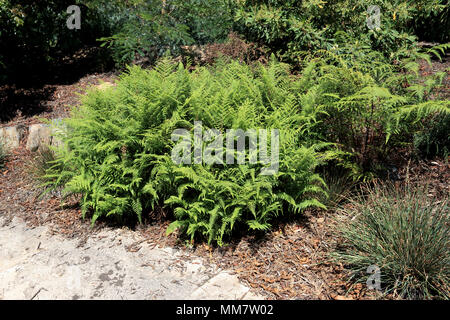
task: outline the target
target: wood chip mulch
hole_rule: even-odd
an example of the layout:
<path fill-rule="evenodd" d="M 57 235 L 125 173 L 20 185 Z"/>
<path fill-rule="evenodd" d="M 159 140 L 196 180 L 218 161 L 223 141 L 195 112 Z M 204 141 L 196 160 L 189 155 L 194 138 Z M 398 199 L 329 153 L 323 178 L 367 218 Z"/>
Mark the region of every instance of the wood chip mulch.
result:
<path fill-rule="evenodd" d="M 410 183 L 412 185 L 423 185 L 427 187 L 428 194 L 429 198 L 440 199 L 450 196 L 450 187 L 449 183 L 450 179 L 450 156 L 445 159 L 445 158 L 429 160 L 419 160 L 405 164 L 399 171 L 399 175 L 406 183 Z"/>
<path fill-rule="evenodd" d="M 207 256 L 221 267 L 233 270 L 243 282 L 247 284 L 258 292 L 267 295 L 271 299 L 298 299 L 305 300 L 328 299 L 366 299 L 365 292 L 361 285 L 351 289 L 345 281 L 345 273 L 343 267 L 331 262 L 329 255 L 335 241 L 331 226 L 333 220 L 325 214 L 307 213 L 302 219 L 281 225 L 261 239 L 251 236 L 235 241 L 230 245 L 222 248 L 209 251 L 208 247 L 200 247 L 195 251 Z"/>
<path fill-rule="evenodd" d="M 56 233 L 72 238 L 79 236 L 89 229 L 89 225 L 81 220 L 80 211 L 74 198 L 66 204 L 63 208 L 61 205 L 60 195 L 56 194 L 47 195 L 40 199 L 40 192 L 39 183 L 34 180 L 29 168 L 29 163 L 33 159 L 33 155 L 22 146 L 9 154 L 5 167 L 0 172 L 0 214 L 10 220 L 16 217 L 20 217 L 32 226 L 36 226 L 50 223 L 52 232 Z"/>
<path fill-rule="evenodd" d="M 77 106 L 80 102 L 80 97 L 91 86 L 100 84 L 102 82 L 114 82 L 117 78 L 116 72 L 108 72 L 106 73 L 95 73 L 84 76 L 74 83 L 70 84 L 46 84 L 41 87 L 21 88 L 14 85 L 8 85 L 0 86 L 0 104 L 1 108 L 0 119 L 0 128 L 5 127 L 19 125 L 29 126 L 30 124 L 42 123 L 41 119 L 47 119 L 64 118 L 68 117 L 72 106 Z"/>

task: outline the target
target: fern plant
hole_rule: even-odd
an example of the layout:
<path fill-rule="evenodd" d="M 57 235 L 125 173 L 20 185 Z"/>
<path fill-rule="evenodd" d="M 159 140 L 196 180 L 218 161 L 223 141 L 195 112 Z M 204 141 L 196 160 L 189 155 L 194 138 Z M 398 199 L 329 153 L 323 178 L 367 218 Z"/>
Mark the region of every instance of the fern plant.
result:
<path fill-rule="evenodd" d="M 420 128 L 420 120 L 437 112 L 448 112 L 448 101 L 429 100 L 429 96 L 419 93 L 439 84 L 439 77 L 431 78 L 422 85 L 417 79 L 415 63 L 406 60 L 394 67 L 368 49 L 367 55 L 340 48 L 340 52 L 324 51 L 309 59 L 300 77 L 292 75 L 288 66 L 272 59 L 268 66 L 249 66 L 234 62 L 220 61 L 212 67 L 200 67 L 189 73 L 188 68 L 165 57 L 151 71 L 132 66 L 121 76 L 117 86 L 103 91 L 91 91 L 66 123 L 65 149 L 58 151 L 59 159 L 47 172 L 45 187 L 65 186 L 66 194 L 80 194 L 83 215 L 91 215 L 93 224 L 99 217 L 112 217 L 123 220 L 135 217 L 142 222 L 142 215 L 158 206 L 170 206 L 176 219 L 169 227 L 168 233 L 178 229 L 192 239 L 201 238 L 220 245 L 238 228 L 246 227 L 252 230 L 268 230 L 276 217 L 282 214 L 299 213 L 309 207 L 325 208 L 318 199 L 326 185 L 314 168 L 331 160 L 350 170 L 354 180 L 368 179 L 376 174 L 376 168 L 395 148 L 404 143 Z M 243 164 L 176 164 L 170 156 L 176 144 L 171 138 L 176 129 L 182 129 L 191 134 L 191 145 L 195 144 L 195 122 L 226 135 L 229 129 L 279 130 L 279 169 L 274 175 L 259 175 L 268 165 L 261 161 L 251 162 L 251 152 L 245 152 Z M 241 154 L 233 153 L 233 158 L 237 161 Z M 401 86 L 407 80 L 410 86 Z"/>
<path fill-rule="evenodd" d="M 356 50 L 352 46 L 325 51 L 320 51 L 308 59 L 299 86 L 300 98 L 303 102 L 303 108 L 320 108 L 324 112 L 319 114 L 316 125 L 310 131 L 316 136 L 312 138 L 336 144 L 341 165 L 349 169 L 356 180 L 367 180 L 373 178 L 395 148 L 412 143 L 414 133 L 420 131 L 422 121 L 435 114 L 449 114 L 450 104 L 448 100 L 431 100 L 431 92 L 442 83 L 443 73 L 419 78 L 418 64 L 410 57 L 398 61 L 397 65 L 393 65 L 379 53 L 366 48 Z"/>
<path fill-rule="evenodd" d="M 442 56 L 445 55 L 448 50 L 450 50 L 450 43 L 444 43 L 435 46 L 425 51 L 429 54 L 433 54 L 436 57 L 441 61 L 442 61 Z"/>
<path fill-rule="evenodd" d="M 81 107 L 74 109 L 72 117 L 66 121 L 65 148 L 59 151 L 60 160 L 48 170 L 46 186 L 51 188 L 61 185 L 65 186 L 65 194 L 80 194 L 83 216 L 90 214 L 92 223 L 101 217 L 112 217 L 122 220 L 135 216 L 141 222 L 143 214 L 162 204 L 172 209 L 176 219 L 168 229 L 169 233 L 179 229 L 193 240 L 197 237 L 221 245 L 236 228 L 246 227 L 253 230 L 268 230 L 273 220 L 280 214 L 299 213 L 309 207 L 324 207 L 313 195 L 323 192 L 324 181 L 313 171 L 320 161 L 320 145 L 306 139 L 304 133 L 321 110 L 303 110 L 297 98 L 295 82 L 291 77 L 287 66 L 273 60 L 268 67 L 260 66 L 254 68 L 235 62 L 220 62 L 211 69 L 200 68 L 191 73 L 182 65 L 163 58 L 153 70 L 144 70 L 138 67 L 130 67 L 127 73 L 122 75 L 116 87 L 102 91 L 92 91 L 85 97 Z M 193 131 L 195 121 L 201 121 L 205 127 L 217 129 L 224 133 L 229 129 L 280 129 L 279 172 L 270 176 L 259 175 L 267 165 L 261 162 L 254 163 L 214 165 L 199 164 L 181 165 L 175 164 L 170 155 L 175 143 L 170 138 L 175 129 Z M 246 153 L 245 158 L 249 159 L 251 153 Z"/>

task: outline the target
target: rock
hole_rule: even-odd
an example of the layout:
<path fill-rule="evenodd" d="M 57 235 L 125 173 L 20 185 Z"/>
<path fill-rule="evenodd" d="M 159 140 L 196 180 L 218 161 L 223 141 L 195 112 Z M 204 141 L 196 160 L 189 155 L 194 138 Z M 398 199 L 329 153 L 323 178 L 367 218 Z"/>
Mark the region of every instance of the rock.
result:
<path fill-rule="evenodd" d="M 104 229 L 96 233 L 91 233 L 84 243 L 76 238 L 63 237 L 54 234 L 53 228 L 47 224 L 30 228 L 23 220 L 16 217 L 10 219 L 0 213 L 0 298 L 8 300 L 24 299 L 43 300 L 67 300 L 71 299 L 90 300 L 149 300 L 153 299 L 168 300 L 183 300 L 196 298 L 233 300 L 237 298 L 253 299 L 257 297 L 249 294 L 249 288 L 245 287 L 236 277 L 224 272 L 218 273 L 214 266 L 206 266 L 207 270 L 199 269 L 188 277 L 175 269 L 183 270 L 183 263 L 205 263 L 205 259 L 176 248 L 163 249 L 144 245 L 146 240 L 137 231 L 118 232 L 112 229 Z M 132 252 L 126 249 L 125 244 L 139 242 L 143 244 L 140 252 Z M 112 242 L 120 235 L 123 245 L 117 245 Z M 190 296 L 201 287 L 194 298 Z"/>
<path fill-rule="evenodd" d="M 185 274 L 190 275 L 203 272 L 205 269 L 205 268 L 201 260 L 197 259 L 188 264 L 187 262 Z"/>
<path fill-rule="evenodd" d="M 262 297 L 257 295 L 254 293 L 250 291 L 243 297 L 242 301 L 243 300 L 261 300 L 262 298 Z"/>
<path fill-rule="evenodd" d="M 19 147 L 20 143 L 20 142 L 24 136 L 24 128 L 21 126 L 12 126 L 14 127 L 1 128 L 0 131 L 0 142 L 4 147 L 5 149 L 9 151 Z"/>
<path fill-rule="evenodd" d="M 49 125 L 43 124 L 35 124 L 30 126 L 28 138 L 26 146 L 27 150 L 34 152 L 44 145 L 48 145 L 47 146 L 51 145 L 51 130 Z"/>
<path fill-rule="evenodd" d="M 222 272 L 217 275 L 208 281 L 203 285 L 193 292 L 190 299 L 199 300 L 240 300 L 244 298 L 249 292 L 249 288 L 240 283 L 239 279 L 237 277 L 226 272 Z"/>
<path fill-rule="evenodd" d="M 353 299 L 352 297 L 348 297 L 339 295 L 335 297 L 334 296 L 334 300 L 353 300 Z"/>
<path fill-rule="evenodd" d="M 64 133 L 64 124 L 62 123 L 62 119 L 53 119 L 50 124 L 35 124 L 30 126 L 28 138 L 26 146 L 27 149 L 33 152 L 37 151 L 45 145 L 58 147 L 63 144 L 59 136 Z"/>

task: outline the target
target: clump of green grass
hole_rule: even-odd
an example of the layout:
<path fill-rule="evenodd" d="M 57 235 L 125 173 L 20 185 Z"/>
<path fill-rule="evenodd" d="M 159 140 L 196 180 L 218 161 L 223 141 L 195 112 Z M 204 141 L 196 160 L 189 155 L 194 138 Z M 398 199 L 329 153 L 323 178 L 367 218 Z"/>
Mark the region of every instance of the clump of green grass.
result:
<path fill-rule="evenodd" d="M 51 173 L 60 172 L 61 168 L 61 164 L 58 162 L 58 158 L 54 150 L 46 146 L 42 146 L 37 152 L 34 158 L 29 162 L 28 166 L 28 170 L 31 175 L 38 181 L 43 183 L 55 180 Z"/>
<path fill-rule="evenodd" d="M 333 167 L 324 171 L 321 175 L 326 183 L 326 194 L 321 195 L 319 201 L 326 206 L 329 211 L 333 211 L 347 201 L 349 197 L 351 197 L 352 192 L 355 188 L 357 186 L 357 182 L 352 179 L 347 171 L 337 168 Z"/>
<path fill-rule="evenodd" d="M 5 162 L 6 164 L 6 159 L 7 155 L 6 151 L 2 143 L 0 141 L 0 169 L 4 168 Z"/>
<path fill-rule="evenodd" d="M 365 195 L 357 200 L 352 201 L 352 206 L 344 211 L 352 219 L 342 224 L 340 232 L 343 239 L 343 245 L 338 248 L 334 256 L 351 270 L 351 281 L 358 282 L 366 282 L 369 276 L 366 272 L 368 267 L 372 265 L 378 266 L 381 271 L 381 286 L 384 293 L 407 299 L 449 299 L 450 258 L 449 254 L 450 244 L 448 199 L 430 199 L 425 187 L 414 187 L 409 186 L 402 189 L 395 189 L 384 186 L 376 186 Z"/>

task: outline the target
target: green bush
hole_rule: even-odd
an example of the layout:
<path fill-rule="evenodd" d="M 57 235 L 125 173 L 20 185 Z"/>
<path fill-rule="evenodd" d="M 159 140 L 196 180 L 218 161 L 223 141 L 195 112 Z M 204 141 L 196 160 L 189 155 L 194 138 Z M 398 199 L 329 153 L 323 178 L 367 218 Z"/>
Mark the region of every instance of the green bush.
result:
<path fill-rule="evenodd" d="M 419 40 L 434 41 L 445 43 L 450 42 L 450 24 L 450 7 L 448 1 L 430 1 L 425 5 L 415 7 L 413 13 L 413 19 L 408 23 L 408 27 L 418 36 Z"/>
<path fill-rule="evenodd" d="M 181 47 L 196 44 L 202 44 L 224 40 L 232 28 L 233 19 L 232 12 L 233 2 L 228 0 L 153 0 L 149 1 L 137 0 L 125 5 L 122 1 L 115 1 L 115 6 L 121 17 L 118 29 L 113 36 L 101 38 L 103 45 L 107 45 L 111 50 L 117 64 L 122 65 L 137 60 L 148 59 L 151 64 L 166 52 L 170 52 L 174 56 L 182 53 Z M 111 1 L 94 0 L 94 4 L 100 2 L 102 6 Z"/>
<path fill-rule="evenodd" d="M 450 106 L 448 101 L 427 100 L 425 92 L 441 80 L 438 76 L 420 84 L 414 71 L 417 65 L 407 60 L 393 66 L 381 59 L 371 50 L 346 53 L 340 49 L 339 53 L 328 51 L 310 59 L 300 76 L 290 75 L 288 66 L 272 60 L 268 67 L 260 66 L 251 67 L 235 62 L 221 62 L 210 68 L 201 67 L 191 72 L 181 64 L 177 65 L 165 59 L 150 71 L 134 67 L 121 77 L 117 87 L 103 91 L 93 91 L 84 100 L 83 106 L 75 110 L 72 119 L 67 120 L 68 136 L 64 138 L 68 147 L 58 165 L 47 171 L 48 185 L 65 185 L 67 193 L 81 193 L 83 213 L 92 212 L 92 221 L 104 216 L 126 219 L 133 215 L 141 220 L 142 214 L 158 206 L 164 205 L 172 207 L 176 220 L 169 231 L 179 227 L 193 239 L 197 234 L 219 243 L 238 225 L 246 225 L 252 229 L 268 230 L 272 219 L 281 213 L 298 212 L 309 206 L 324 207 L 311 195 L 315 192 L 321 193 L 323 181 L 314 171 L 315 166 L 332 161 L 350 171 L 355 180 L 372 178 L 376 172 L 376 163 L 382 163 L 395 148 L 405 143 L 417 130 L 420 120 L 436 112 L 449 112 Z M 204 127 L 225 131 L 229 129 L 280 129 L 280 170 L 275 176 L 259 176 L 263 163 L 235 166 L 209 165 L 176 166 L 171 159 L 170 153 L 175 144 L 171 139 L 171 133 L 176 129 L 194 130 L 194 121 L 202 121 Z M 410 86 L 401 86 L 407 80 Z"/>
<path fill-rule="evenodd" d="M 356 39 L 362 45 L 366 45 L 387 55 L 413 44 L 415 38 L 412 34 L 426 19 L 431 20 L 435 15 L 439 15 L 446 11 L 446 0 L 417 0 L 376 0 L 369 2 L 361 0 L 354 1 L 340 0 L 331 1 L 313 0 L 296 1 L 292 0 L 248 0 L 239 2 L 235 17 L 236 21 L 235 27 L 250 40 L 265 44 L 286 61 L 297 63 L 304 52 L 320 49 L 329 49 L 337 45 L 343 44 L 336 35 L 343 32 L 348 34 L 349 38 Z M 380 22 L 380 28 L 368 29 L 366 21 L 369 16 L 367 10 L 370 5 L 378 5 L 381 13 Z M 441 33 L 448 35 L 444 26 L 440 26 Z"/>
<path fill-rule="evenodd" d="M 341 152 L 341 165 L 350 170 L 352 176 L 357 180 L 368 180 L 376 176 L 396 148 L 412 144 L 412 135 L 420 129 L 420 120 L 436 113 L 450 114 L 450 101 L 429 100 L 429 93 L 442 82 L 444 73 L 439 73 L 427 78 L 419 78 L 418 71 L 419 66 L 414 58 L 403 59 L 393 65 L 379 53 L 368 48 L 360 48 L 350 45 L 327 51 L 319 51 L 308 60 L 298 84 L 302 108 L 310 110 L 321 110 L 316 122 L 310 131 L 311 139 L 335 143 Z"/>
<path fill-rule="evenodd" d="M 387 187 L 376 187 L 365 196 L 358 200 L 353 201 L 346 212 L 348 216 L 341 226 L 340 233 L 344 241 L 334 255 L 341 262 L 352 272 L 351 280 L 357 282 L 366 282 L 369 276 L 366 272 L 369 266 L 375 265 L 380 268 L 381 276 L 381 286 L 385 293 L 390 293 L 405 298 L 417 299 L 442 298 L 449 299 L 450 253 L 449 211 L 448 198 L 439 200 L 429 198 L 426 189 L 422 187 L 415 188 L 409 187 L 404 190 L 395 191 Z"/>
<path fill-rule="evenodd" d="M 153 70 L 148 71 L 135 66 L 122 76 L 116 87 L 105 91 L 93 91 L 88 94 L 80 108 L 74 110 L 73 118 L 67 121 L 66 147 L 58 164 L 46 172 L 47 186 L 64 185 L 66 194 L 81 194 L 82 213 L 92 212 L 92 224 L 100 217 L 112 217 L 121 220 L 136 216 L 140 222 L 143 215 L 157 206 L 165 205 L 173 209 L 176 220 L 169 226 L 168 233 L 178 228 L 192 239 L 196 237 L 220 244 L 237 228 L 245 227 L 256 230 L 268 230 L 272 220 L 280 214 L 297 213 L 309 207 L 324 207 L 313 196 L 322 192 L 323 181 L 313 170 L 319 162 L 317 150 L 319 146 L 305 139 L 304 133 L 315 116 L 314 110 L 303 110 L 296 97 L 297 89 L 290 77 L 287 66 L 273 61 L 268 67 L 259 66 L 255 69 L 237 62 L 219 63 L 213 69 L 200 68 L 191 73 L 182 66 L 163 59 Z M 227 129 L 280 129 L 279 171 L 273 175 L 260 175 L 261 169 L 268 166 L 260 162 L 252 164 L 248 161 L 241 165 L 175 165 L 170 156 L 174 144 L 170 136 L 175 129 L 193 130 L 195 121 L 202 121 L 203 126 L 223 132 Z"/>

